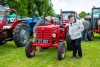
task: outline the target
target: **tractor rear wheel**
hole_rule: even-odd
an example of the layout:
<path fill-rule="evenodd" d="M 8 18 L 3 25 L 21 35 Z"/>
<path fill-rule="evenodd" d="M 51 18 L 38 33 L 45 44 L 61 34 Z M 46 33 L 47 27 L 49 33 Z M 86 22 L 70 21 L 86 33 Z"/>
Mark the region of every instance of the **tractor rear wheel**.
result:
<path fill-rule="evenodd" d="M 25 23 L 22 23 L 18 24 L 15 28 L 13 32 L 13 35 L 14 41 L 17 47 L 20 47 L 25 46 L 25 45 L 29 39 L 30 34 L 27 26 Z"/>
<path fill-rule="evenodd" d="M 5 41 L 0 41 L 0 45 L 3 45 L 7 43 L 6 39 Z"/>
<path fill-rule="evenodd" d="M 0 41 L 0 45 L 3 45 L 7 43 L 7 41 L 4 37 L 1 42 L 1 39 Z"/>
<path fill-rule="evenodd" d="M 87 36 L 88 40 L 91 41 L 93 40 L 94 36 L 93 32 L 90 30 L 89 29 Z"/>
<path fill-rule="evenodd" d="M 66 50 L 64 42 L 60 42 L 59 46 L 58 47 L 58 60 L 62 60 L 65 56 L 65 55 Z"/>
<path fill-rule="evenodd" d="M 30 58 L 34 56 L 35 56 L 35 52 L 36 46 L 32 46 L 32 42 L 28 41 L 26 44 L 25 48 L 25 52 L 27 57 Z"/>

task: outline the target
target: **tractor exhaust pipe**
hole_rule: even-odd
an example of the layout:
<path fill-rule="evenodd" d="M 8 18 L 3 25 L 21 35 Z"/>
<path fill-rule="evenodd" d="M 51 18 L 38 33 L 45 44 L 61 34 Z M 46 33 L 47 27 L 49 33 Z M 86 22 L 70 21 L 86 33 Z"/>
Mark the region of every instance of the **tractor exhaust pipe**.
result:
<path fill-rule="evenodd" d="M 45 25 L 45 12 L 43 12 L 43 25 Z"/>

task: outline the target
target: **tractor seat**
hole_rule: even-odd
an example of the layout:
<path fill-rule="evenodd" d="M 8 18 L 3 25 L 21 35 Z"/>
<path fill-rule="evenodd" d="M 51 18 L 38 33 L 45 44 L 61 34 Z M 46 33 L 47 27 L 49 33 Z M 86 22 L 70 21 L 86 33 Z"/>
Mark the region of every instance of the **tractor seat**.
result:
<path fill-rule="evenodd" d="M 10 26 L 3 26 L 3 29 L 10 29 L 12 27 Z"/>

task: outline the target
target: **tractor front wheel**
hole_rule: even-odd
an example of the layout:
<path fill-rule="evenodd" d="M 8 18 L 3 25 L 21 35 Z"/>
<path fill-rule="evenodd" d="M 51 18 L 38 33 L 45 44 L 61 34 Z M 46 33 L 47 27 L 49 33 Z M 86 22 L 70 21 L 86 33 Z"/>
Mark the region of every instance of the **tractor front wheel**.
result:
<path fill-rule="evenodd" d="M 36 46 L 34 46 L 33 47 L 32 42 L 28 41 L 26 44 L 25 48 L 25 52 L 27 57 L 30 58 L 34 56 L 35 56 L 35 52 Z"/>
<path fill-rule="evenodd" d="M 65 46 L 64 42 L 61 42 L 58 47 L 58 60 L 62 60 L 65 56 L 66 49 Z"/>
<path fill-rule="evenodd" d="M 29 39 L 30 34 L 29 31 L 29 30 L 26 24 L 25 23 L 22 23 L 18 24 L 15 28 L 13 32 L 13 35 L 14 41 L 17 47 L 20 47 L 25 46 L 25 45 Z"/>

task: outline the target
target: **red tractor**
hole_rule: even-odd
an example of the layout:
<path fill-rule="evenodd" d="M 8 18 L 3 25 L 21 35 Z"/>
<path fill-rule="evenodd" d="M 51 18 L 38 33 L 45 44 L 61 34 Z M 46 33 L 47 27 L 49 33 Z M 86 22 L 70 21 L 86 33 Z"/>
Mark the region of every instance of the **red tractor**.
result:
<path fill-rule="evenodd" d="M 92 29 L 94 33 L 99 33 L 100 35 L 100 7 L 93 7 L 92 10 L 91 21 Z"/>
<path fill-rule="evenodd" d="M 56 24 L 58 22 L 54 22 L 54 24 L 53 25 L 49 25 L 45 26 L 46 25 L 42 26 L 38 26 L 36 29 L 36 38 L 35 42 L 28 41 L 25 48 L 25 52 L 27 57 L 30 58 L 34 56 L 35 54 L 35 50 L 36 46 L 43 47 L 44 48 L 53 47 L 58 48 L 58 60 L 62 60 L 65 56 L 65 50 L 66 52 L 65 48 L 65 44 L 64 41 L 66 38 L 65 39 L 66 33 L 66 31 L 68 27 L 68 23 L 65 23 L 67 24 L 62 27 L 64 28 L 59 27 L 61 26 Z M 43 15 L 44 17 L 44 12 Z"/>
<path fill-rule="evenodd" d="M 8 41 L 10 41 L 14 40 L 15 43 L 17 47 L 21 47 L 24 46 L 29 39 L 29 33 L 30 35 L 28 28 L 25 23 L 22 23 L 22 20 L 18 20 L 17 17 L 17 11 L 14 9 L 7 9 L 5 12 L 4 19 L 2 20 L 0 20 L 0 45 L 4 44 Z M 7 14 L 10 10 L 11 13 L 11 11 L 16 13 L 16 17 L 13 21 L 9 22 L 11 21 L 7 22 Z"/>

